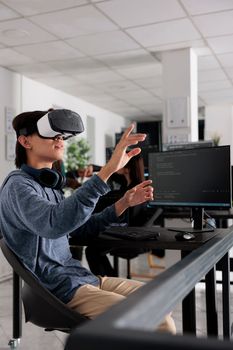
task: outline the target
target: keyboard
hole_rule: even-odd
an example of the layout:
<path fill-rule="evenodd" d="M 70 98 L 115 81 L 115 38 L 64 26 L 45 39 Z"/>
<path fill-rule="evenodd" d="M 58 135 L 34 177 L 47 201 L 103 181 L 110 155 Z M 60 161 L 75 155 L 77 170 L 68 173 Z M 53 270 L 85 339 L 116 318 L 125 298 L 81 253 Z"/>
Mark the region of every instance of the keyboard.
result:
<path fill-rule="evenodd" d="M 110 226 L 110 227 L 106 229 L 103 233 L 114 237 L 126 240 L 132 240 L 136 241 L 143 240 L 149 240 L 153 239 L 154 240 L 158 239 L 159 235 L 160 235 L 158 231 L 155 229 L 151 227 L 150 228 L 146 227 L 140 227 L 114 226 Z"/>

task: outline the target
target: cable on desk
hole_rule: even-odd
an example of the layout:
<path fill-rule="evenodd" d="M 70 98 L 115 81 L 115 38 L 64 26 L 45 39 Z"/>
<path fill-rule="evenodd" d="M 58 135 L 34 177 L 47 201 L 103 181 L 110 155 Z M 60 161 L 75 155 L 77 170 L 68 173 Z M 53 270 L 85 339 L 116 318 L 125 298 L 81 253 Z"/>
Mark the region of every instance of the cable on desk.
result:
<path fill-rule="evenodd" d="M 207 219 L 204 219 L 205 224 L 207 225 L 211 228 L 216 229 L 216 223 L 215 219 L 210 216 L 206 211 L 204 211 L 204 215 L 208 216 L 207 217 Z"/>

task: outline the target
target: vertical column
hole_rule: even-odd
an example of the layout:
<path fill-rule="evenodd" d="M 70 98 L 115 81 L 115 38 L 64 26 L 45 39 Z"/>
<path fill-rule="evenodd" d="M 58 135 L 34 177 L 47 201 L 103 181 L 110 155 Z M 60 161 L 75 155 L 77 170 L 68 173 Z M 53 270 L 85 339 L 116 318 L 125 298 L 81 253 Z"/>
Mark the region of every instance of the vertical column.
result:
<path fill-rule="evenodd" d="M 197 57 L 195 53 L 191 48 L 162 52 L 163 78 L 164 102 L 163 133 L 163 143 L 178 143 L 196 141 L 198 140 L 198 106 L 197 83 Z"/>

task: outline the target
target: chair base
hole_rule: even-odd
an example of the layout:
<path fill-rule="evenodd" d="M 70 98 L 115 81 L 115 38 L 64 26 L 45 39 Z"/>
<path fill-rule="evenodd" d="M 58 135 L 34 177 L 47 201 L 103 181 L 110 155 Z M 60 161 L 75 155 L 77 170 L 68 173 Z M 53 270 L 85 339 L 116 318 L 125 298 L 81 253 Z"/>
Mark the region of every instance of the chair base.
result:
<path fill-rule="evenodd" d="M 10 347 L 10 349 L 17 349 L 20 343 L 20 338 L 15 339 L 13 338 L 9 340 L 8 344 Z"/>

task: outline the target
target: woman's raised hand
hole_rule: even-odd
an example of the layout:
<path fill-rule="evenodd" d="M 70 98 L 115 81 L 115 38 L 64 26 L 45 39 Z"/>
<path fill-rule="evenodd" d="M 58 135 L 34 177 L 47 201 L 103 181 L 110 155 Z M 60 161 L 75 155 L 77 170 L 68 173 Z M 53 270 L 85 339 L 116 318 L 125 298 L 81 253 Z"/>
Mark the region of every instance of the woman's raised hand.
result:
<path fill-rule="evenodd" d="M 140 142 L 145 140 L 146 136 L 146 134 L 140 133 L 132 133 L 132 132 L 134 128 L 134 124 L 131 124 L 125 131 L 122 136 L 120 140 L 116 146 L 111 158 L 110 159 L 108 163 L 102 168 L 98 174 L 98 175 L 103 181 L 107 181 L 110 176 L 115 172 L 120 169 L 124 167 L 133 156 L 135 156 L 141 152 L 141 149 L 138 147 L 134 148 L 128 152 L 127 151 L 128 146 L 137 145 L 139 141 Z"/>

